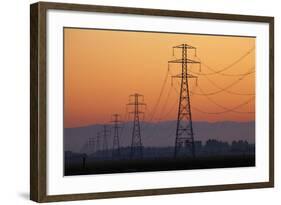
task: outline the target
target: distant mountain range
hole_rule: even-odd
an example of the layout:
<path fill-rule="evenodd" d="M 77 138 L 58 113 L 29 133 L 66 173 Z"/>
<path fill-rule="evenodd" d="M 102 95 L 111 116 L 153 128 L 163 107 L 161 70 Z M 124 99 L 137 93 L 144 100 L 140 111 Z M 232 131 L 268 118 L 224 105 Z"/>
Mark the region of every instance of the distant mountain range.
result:
<path fill-rule="evenodd" d="M 231 121 L 215 122 L 193 121 L 194 139 L 197 141 L 202 141 L 204 144 L 206 140 L 211 139 L 215 139 L 231 143 L 234 140 L 246 140 L 250 143 L 255 143 L 255 121 L 245 122 L 237 122 Z M 151 123 L 143 122 L 141 125 L 141 133 L 143 146 L 148 147 L 158 147 L 173 146 L 174 144 L 176 128 L 176 121 L 164 121 L 166 122 Z M 64 128 L 64 151 L 80 152 L 85 147 L 89 137 L 95 137 L 97 132 L 101 131 L 104 125 L 92 125 L 88 126 L 75 128 Z M 130 146 L 131 142 L 132 132 L 132 122 L 124 123 L 122 129 L 120 129 L 120 146 Z M 113 133 L 113 129 L 111 129 L 111 135 L 107 137 L 108 145 L 111 149 L 113 139 L 112 138 Z M 108 125 L 108 128 L 112 128 L 112 126 Z M 102 140 L 101 143 L 102 146 Z"/>

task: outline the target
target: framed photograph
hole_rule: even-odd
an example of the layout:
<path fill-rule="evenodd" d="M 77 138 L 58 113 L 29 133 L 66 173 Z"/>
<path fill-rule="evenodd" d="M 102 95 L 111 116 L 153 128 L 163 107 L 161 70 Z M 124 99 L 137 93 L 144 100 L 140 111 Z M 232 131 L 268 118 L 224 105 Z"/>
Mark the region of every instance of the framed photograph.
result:
<path fill-rule="evenodd" d="M 273 17 L 132 8 L 39 2 L 31 5 L 30 34 L 31 89 L 30 192 L 31 201 L 43 202 L 184 193 L 274 187 L 274 21 Z"/>

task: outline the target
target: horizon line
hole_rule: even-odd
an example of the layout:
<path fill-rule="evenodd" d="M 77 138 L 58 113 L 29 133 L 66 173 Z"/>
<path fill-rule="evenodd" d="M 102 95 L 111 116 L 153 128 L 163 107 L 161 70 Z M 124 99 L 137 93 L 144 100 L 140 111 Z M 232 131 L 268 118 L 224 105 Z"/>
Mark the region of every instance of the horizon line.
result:
<path fill-rule="evenodd" d="M 208 124 L 221 123 L 229 122 L 236 123 L 246 123 L 255 122 L 255 118 L 254 120 L 242 121 L 227 120 L 225 121 L 194 121 L 193 119 L 192 123 L 201 122 L 210 123 Z M 64 126 L 63 128 L 66 129 L 70 129 L 81 128 L 85 127 L 96 126 L 111 125 L 113 123 L 107 122 L 109 123 L 104 123 L 88 124 L 79 126 L 67 127 Z M 147 121 L 140 121 L 141 125 L 143 123 L 157 124 L 160 123 L 171 122 L 175 122 L 178 120 L 168 120 L 164 121 L 159 121 L 155 122 Z M 134 121 L 124 121 L 120 124 L 132 123 Z"/>

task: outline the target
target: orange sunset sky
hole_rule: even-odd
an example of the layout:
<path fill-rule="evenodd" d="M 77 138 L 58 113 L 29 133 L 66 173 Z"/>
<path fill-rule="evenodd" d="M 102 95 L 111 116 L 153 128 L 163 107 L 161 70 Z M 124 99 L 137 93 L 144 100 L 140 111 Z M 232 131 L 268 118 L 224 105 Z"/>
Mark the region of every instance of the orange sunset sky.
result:
<path fill-rule="evenodd" d="M 197 58 L 193 51 L 189 51 L 189 58 L 202 61 L 201 72 L 198 65 L 192 65 L 187 68 L 194 75 L 198 76 L 197 87 L 195 79 L 188 79 L 191 92 L 191 100 L 192 120 L 197 121 L 249 121 L 255 119 L 255 38 L 249 37 L 222 36 L 160 33 L 119 31 L 87 29 L 64 28 L 64 127 L 78 127 L 93 124 L 108 123 L 111 119 L 111 115 L 115 113 L 121 114 L 121 120 L 129 120 L 126 113 L 126 105 L 129 101 L 129 95 L 135 93 L 143 94 L 147 108 L 142 110 L 146 112 L 144 120 L 153 122 L 171 120 L 176 120 L 177 115 L 180 80 L 174 78 L 172 83 L 170 76 L 180 73 L 181 69 L 180 64 L 171 64 L 168 71 L 168 61 L 181 58 L 181 50 L 175 50 L 174 55 L 172 47 L 184 43 L 197 47 Z M 154 109 L 167 73 L 168 72 L 168 76 L 162 96 L 156 109 Z M 223 72 L 215 72 L 226 68 Z"/>

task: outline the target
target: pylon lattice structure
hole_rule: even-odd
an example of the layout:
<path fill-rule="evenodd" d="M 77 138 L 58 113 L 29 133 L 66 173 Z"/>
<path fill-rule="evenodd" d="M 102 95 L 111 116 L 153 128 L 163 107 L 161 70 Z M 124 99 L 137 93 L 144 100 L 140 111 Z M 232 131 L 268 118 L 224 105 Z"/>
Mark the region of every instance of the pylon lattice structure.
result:
<path fill-rule="evenodd" d="M 143 148 L 141 136 L 140 119 L 140 115 L 145 113 L 142 110 L 141 112 L 141 107 L 146 106 L 146 105 L 143 101 L 145 100 L 144 99 L 143 95 L 136 93 L 134 94 L 129 96 L 129 104 L 128 102 L 127 106 L 132 106 L 134 110 L 128 113 L 133 115 L 133 126 L 132 137 L 131 148 L 130 157 L 133 158 L 142 158 L 143 156 Z"/>
<path fill-rule="evenodd" d="M 114 132 L 113 137 L 112 154 L 112 156 L 113 158 L 121 156 L 120 155 L 120 151 L 119 134 L 119 129 L 121 128 L 120 125 L 121 121 L 119 120 L 120 116 L 119 114 L 114 114 L 112 115 L 113 119 L 111 122 L 115 125 L 113 125 Z"/>
<path fill-rule="evenodd" d="M 104 125 L 103 128 L 103 152 L 105 157 L 108 157 L 108 143 L 107 139 L 109 132 L 109 131 L 106 125 Z"/>
<path fill-rule="evenodd" d="M 94 153 L 95 151 L 96 146 L 95 142 L 95 138 L 94 137 L 90 137 L 92 138 L 89 138 L 89 143 L 88 141 L 89 149 L 90 153 Z"/>
<path fill-rule="evenodd" d="M 96 135 L 96 152 L 100 151 L 101 150 L 100 148 L 101 142 L 101 138 L 100 140 L 101 137 L 100 132 L 97 132 Z"/>
<path fill-rule="evenodd" d="M 189 152 L 194 158 L 195 156 L 194 133 L 193 134 L 192 117 L 190 99 L 188 78 L 196 78 L 197 81 L 197 76 L 192 75 L 188 73 L 188 64 L 200 64 L 199 61 L 192 60 L 187 57 L 189 49 L 194 49 L 196 55 L 196 48 L 187 44 L 183 44 L 173 47 L 173 49 L 181 49 L 181 53 L 182 57 L 181 59 L 172 60 L 167 63 L 176 63 L 181 64 L 181 73 L 171 77 L 174 78 L 180 78 L 181 81 L 180 86 L 180 91 L 178 109 L 177 122 L 176 133 L 174 153 L 174 157 L 177 157 L 181 155 L 185 155 Z"/>

